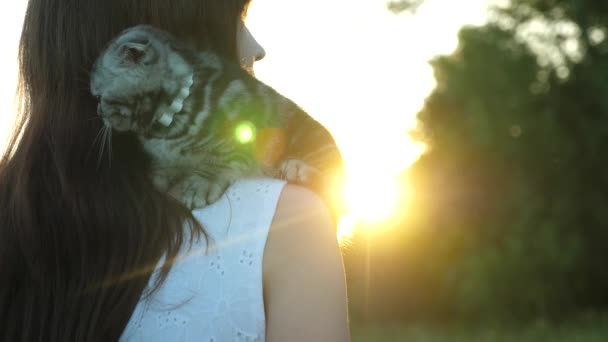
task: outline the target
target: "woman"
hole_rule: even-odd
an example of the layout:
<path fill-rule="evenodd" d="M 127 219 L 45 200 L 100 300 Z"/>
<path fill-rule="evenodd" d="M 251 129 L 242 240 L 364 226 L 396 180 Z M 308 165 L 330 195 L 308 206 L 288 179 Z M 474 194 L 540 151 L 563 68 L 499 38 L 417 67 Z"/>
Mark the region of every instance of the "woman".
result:
<path fill-rule="evenodd" d="M 205 340 L 329 341 L 348 340 L 345 286 L 340 254 L 330 216 L 318 198 L 305 189 L 270 180 L 245 181 L 233 185 L 223 203 L 190 213 L 167 195 L 157 192 L 147 178 L 148 162 L 134 139 L 127 135 L 114 135 L 112 154 L 99 156 L 98 133 L 103 125 L 96 115 L 96 101 L 89 93 L 89 72 L 95 59 L 111 39 L 128 26 L 151 24 L 204 47 L 210 47 L 248 69 L 265 54 L 242 23 L 249 0 L 29 0 L 20 45 L 20 94 L 22 104 L 20 122 L 0 167 L 0 340 L 89 341 L 135 340 L 140 339 Z M 255 236 L 230 235 L 254 221 L 257 230 Z M 199 265 L 216 269 L 216 278 L 196 276 Z M 211 281 L 228 272 L 233 277 L 220 283 Z M 249 271 L 238 273 L 239 262 L 252 266 Z M 233 264 L 215 262 L 217 258 L 232 258 Z M 240 259 L 232 252 L 248 248 Z M 247 284 L 247 292 L 229 284 Z M 246 195 L 240 207 L 230 201 L 234 201 Z M 236 208 L 242 209 L 224 213 L 221 208 Z M 227 218 L 229 233 L 222 223 Z M 221 246 L 238 246 L 238 250 Z M 200 298 L 217 293 L 217 297 Z"/>

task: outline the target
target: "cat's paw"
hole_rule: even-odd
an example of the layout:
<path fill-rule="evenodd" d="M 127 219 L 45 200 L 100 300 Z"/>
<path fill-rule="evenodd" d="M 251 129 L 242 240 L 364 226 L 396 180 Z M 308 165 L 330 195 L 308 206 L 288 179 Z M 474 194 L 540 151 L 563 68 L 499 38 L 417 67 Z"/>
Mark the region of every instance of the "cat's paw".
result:
<path fill-rule="evenodd" d="M 292 183 L 303 184 L 310 184 L 315 177 L 319 174 L 318 170 L 307 163 L 303 161 L 294 159 L 290 159 L 281 162 L 278 167 L 278 173 L 279 177 L 287 181 Z"/>
<path fill-rule="evenodd" d="M 173 186 L 169 193 L 188 208 L 191 209 L 201 208 L 209 205 L 217 201 L 223 194 L 230 184 L 229 182 L 211 181 L 199 176 L 191 176 L 181 181 L 177 184 Z"/>

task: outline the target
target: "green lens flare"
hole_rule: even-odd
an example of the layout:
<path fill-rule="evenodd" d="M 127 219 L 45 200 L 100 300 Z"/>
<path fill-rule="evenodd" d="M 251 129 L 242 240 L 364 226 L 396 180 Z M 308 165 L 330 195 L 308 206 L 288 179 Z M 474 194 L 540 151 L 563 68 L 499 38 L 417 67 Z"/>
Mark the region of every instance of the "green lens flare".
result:
<path fill-rule="evenodd" d="M 236 140 L 242 144 L 247 144 L 252 142 L 255 140 L 256 132 L 256 127 L 251 122 L 242 122 L 237 125 L 235 131 Z"/>

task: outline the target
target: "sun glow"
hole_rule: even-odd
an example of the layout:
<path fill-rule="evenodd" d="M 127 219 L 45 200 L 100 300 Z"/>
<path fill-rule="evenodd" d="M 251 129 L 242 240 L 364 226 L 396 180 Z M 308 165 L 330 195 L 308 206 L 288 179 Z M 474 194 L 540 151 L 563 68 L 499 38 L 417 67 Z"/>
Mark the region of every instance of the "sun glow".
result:
<path fill-rule="evenodd" d="M 396 15 L 387 10 L 387 0 L 311 0 L 304 2 L 292 0 L 255 0 L 250 8 L 247 25 L 267 51 L 267 57 L 256 65 L 256 73 L 259 78 L 294 100 L 330 129 L 337 140 L 347 164 L 348 179 L 344 194 L 348 214 L 343 217 L 339 226 L 340 236 L 351 236 L 358 223 L 380 223 L 405 210 L 403 187 L 398 184 L 396 178 L 424 153 L 425 146 L 413 140 L 407 133 L 417 127 L 416 113 L 421 109 L 424 99 L 435 86 L 432 70 L 427 61 L 437 54 L 450 52 L 457 46 L 457 30 L 465 24 L 481 24 L 485 21 L 487 0 L 452 1 L 448 0 L 427 0 L 414 16 L 407 14 Z"/>
<path fill-rule="evenodd" d="M 362 177 L 349 177 L 345 191 L 345 199 L 347 208 L 349 212 L 354 214 L 357 218 L 364 221 L 373 223 L 380 222 L 392 216 L 397 208 L 397 203 L 399 196 L 399 186 L 396 182 L 389 179 L 379 180 L 372 176 L 366 176 Z M 374 182 L 369 180 L 374 178 Z"/>
<path fill-rule="evenodd" d="M 424 146 L 410 138 L 408 132 L 417 127 L 416 114 L 422 106 L 424 99 L 435 86 L 432 70 L 427 62 L 434 55 L 451 52 L 457 45 L 457 30 L 464 24 L 480 24 L 485 21 L 487 0 L 426 0 L 414 16 L 407 14 L 396 15 L 388 11 L 384 0 L 254 0 L 249 10 L 247 25 L 267 51 L 267 57 L 256 65 L 256 73 L 259 78 L 294 100 L 330 129 L 343 152 L 349 174 L 344 195 L 349 212 L 340 223 L 341 234 L 348 236 L 359 222 L 381 222 L 406 209 L 403 200 L 403 188 L 396 183 L 397 176 L 415 162 L 425 150 Z M 16 49 L 26 1 L 2 2 L 0 10 L 4 33 L 0 35 L 2 50 L 0 65 L 4 77 L 0 92 L 0 153 L 4 148 L 12 117 L 11 107 L 16 77 Z M 261 133 L 244 126 L 234 133 L 245 143 Z"/>

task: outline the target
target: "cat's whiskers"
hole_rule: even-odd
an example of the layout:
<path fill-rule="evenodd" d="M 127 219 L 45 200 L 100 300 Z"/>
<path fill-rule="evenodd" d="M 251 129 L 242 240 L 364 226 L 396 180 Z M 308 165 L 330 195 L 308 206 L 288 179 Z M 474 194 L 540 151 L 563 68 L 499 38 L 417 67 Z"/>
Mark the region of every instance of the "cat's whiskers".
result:
<path fill-rule="evenodd" d="M 113 130 L 110 128 L 108 128 L 108 162 L 110 167 L 111 167 L 112 161 L 112 154 L 113 150 L 112 149 L 113 145 L 112 138 L 112 134 Z"/>
<path fill-rule="evenodd" d="M 111 168 L 112 154 L 112 128 L 107 126 L 103 126 L 100 132 L 102 135 L 101 143 L 98 155 L 98 167 L 101 167 L 102 162 L 105 148 L 107 144 L 108 158 L 108 163 Z"/>
<path fill-rule="evenodd" d="M 88 157 L 91 153 L 96 147 L 96 145 L 102 143 L 102 139 L 105 127 L 106 126 L 102 126 L 94 138 L 88 153 L 87 154 L 87 160 L 88 158 Z M 98 168 L 99 166 L 99 159 L 98 161 Z"/>
<path fill-rule="evenodd" d="M 108 132 L 109 128 L 108 127 L 104 125 L 101 131 L 103 133 L 102 136 L 100 148 L 98 155 L 98 168 L 101 167 L 103 156 L 104 151 L 107 139 Z"/>

